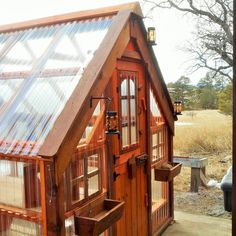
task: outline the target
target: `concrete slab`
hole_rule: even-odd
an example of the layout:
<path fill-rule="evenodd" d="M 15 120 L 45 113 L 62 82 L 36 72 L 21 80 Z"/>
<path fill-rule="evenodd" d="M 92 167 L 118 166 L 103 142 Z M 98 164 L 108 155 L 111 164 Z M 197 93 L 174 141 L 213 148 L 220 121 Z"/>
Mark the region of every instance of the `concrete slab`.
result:
<path fill-rule="evenodd" d="M 169 226 L 166 230 L 162 235 L 163 236 L 231 236 L 231 220 L 214 217 L 207 216 L 203 215 L 199 215 L 186 213 L 185 212 L 175 211 L 175 223 Z"/>

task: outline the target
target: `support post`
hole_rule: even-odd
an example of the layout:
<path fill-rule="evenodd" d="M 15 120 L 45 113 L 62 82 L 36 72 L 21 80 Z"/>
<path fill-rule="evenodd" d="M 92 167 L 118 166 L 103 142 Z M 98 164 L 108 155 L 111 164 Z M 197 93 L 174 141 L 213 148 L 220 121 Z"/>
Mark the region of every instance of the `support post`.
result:
<path fill-rule="evenodd" d="M 236 35 L 234 32 L 233 40 L 233 139 L 232 146 L 233 154 L 233 163 L 232 174 L 233 178 L 232 191 L 232 235 L 236 235 Z M 235 33 L 236 31 L 236 3 L 234 0 L 233 2 L 233 13 L 234 11 L 233 18 L 233 25 L 234 31 Z"/>
<path fill-rule="evenodd" d="M 59 231 L 60 227 L 58 220 L 57 198 L 57 191 L 55 177 L 55 163 L 53 162 L 44 162 L 44 166 L 45 180 L 44 185 L 45 183 L 45 197 L 44 195 L 45 201 L 46 223 L 47 224 L 46 229 L 47 227 L 47 236 L 57 236 Z"/>
<path fill-rule="evenodd" d="M 192 166 L 191 171 L 191 192 L 198 192 L 198 188 L 201 182 L 200 177 L 200 168 L 193 168 Z"/>

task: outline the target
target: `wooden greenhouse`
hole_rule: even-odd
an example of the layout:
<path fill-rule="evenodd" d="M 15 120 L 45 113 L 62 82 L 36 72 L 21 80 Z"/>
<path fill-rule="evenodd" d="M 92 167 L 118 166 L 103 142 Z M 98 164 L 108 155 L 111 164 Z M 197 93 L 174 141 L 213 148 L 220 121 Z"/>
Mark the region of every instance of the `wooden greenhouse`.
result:
<path fill-rule="evenodd" d="M 152 45 L 147 41 L 147 33 L 142 20 L 142 14 L 138 3 L 131 3 L 114 7 L 68 14 L 4 26 L 0 27 L 0 235 L 106 235 L 131 236 L 158 235 L 173 219 L 173 178 L 179 171 L 179 166 L 174 165 L 166 171 L 165 164 L 172 161 L 172 143 L 175 116 L 170 98 L 152 49 Z"/>

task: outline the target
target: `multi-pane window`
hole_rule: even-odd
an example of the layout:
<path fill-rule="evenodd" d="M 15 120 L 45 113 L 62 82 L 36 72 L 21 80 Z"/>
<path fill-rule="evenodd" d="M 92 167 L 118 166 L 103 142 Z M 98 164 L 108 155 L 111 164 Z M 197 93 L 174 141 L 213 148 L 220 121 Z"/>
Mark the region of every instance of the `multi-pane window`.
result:
<path fill-rule="evenodd" d="M 169 216 L 169 182 L 164 182 L 156 181 L 154 176 L 154 172 L 155 166 L 161 166 L 163 163 L 168 161 L 168 129 L 164 117 L 163 117 L 156 98 L 152 89 L 150 89 L 150 123 L 151 127 L 150 128 L 151 150 L 151 161 L 152 159 L 151 168 L 151 183 L 152 187 L 151 191 L 152 203 L 152 229 L 153 233 L 160 228 Z"/>
<path fill-rule="evenodd" d="M 165 135 L 165 131 L 164 127 L 161 127 L 161 129 L 156 131 L 152 135 L 152 162 L 158 161 L 159 160 L 164 159 L 165 155 L 165 149 L 164 145 L 166 144 Z"/>
<path fill-rule="evenodd" d="M 1 188 L 0 195 L 0 204 L 8 205 L 20 208 L 38 208 L 38 211 L 41 205 L 40 194 L 40 173 L 39 165 L 33 162 L 27 161 L 29 162 L 23 162 L 4 160 L 0 160 L 0 184 Z"/>
<path fill-rule="evenodd" d="M 105 155 L 105 126 L 104 122 L 105 114 L 105 107 L 103 101 L 99 101 L 86 127 L 74 153 L 71 161 L 69 165 L 65 174 L 65 185 L 66 207 L 67 210 L 71 210 L 83 203 L 98 195 L 106 188 L 106 184 L 102 175 L 104 166 L 104 162 L 103 159 Z"/>
<path fill-rule="evenodd" d="M 30 236 L 37 235 L 42 235 L 41 224 L 41 206 L 40 175 L 40 166 L 37 161 L 31 160 L 21 159 L 21 161 L 15 160 L 16 159 L 8 160 L 0 159 L 0 188 L 1 186 L 0 195 L 0 236 L 19 235 L 26 235 Z"/>
<path fill-rule="evenodd" d="M 101 156 L 99 150 L 97 150 L 90 153 L 78 154 L 71 163 L 70 168 L 70 182 L 71 198 L 72 204 L 76 203 L 93 195 L 97 193 L 101 192 L 101 169 L 100 171 Z"/>
<path fill-rule="evenodd" d="M 120 84 L 120 105 L 121 127 L 121 146 L 123 150 L 137 144 L 138 143 L 137 126 L 137 108 L 136 110 L 137 104 L 137 73 L 135 72 L 121 71 L 119 72 Z"/>
<path fill-rule="evenodd" d="M 152 157 L 152 162 L 156 162 L 164 159 L 167 158 L 166 155 L 167 135 L 167 131 L 164 118 L 163 117 L 155 97 L 152 90 L 150 90 L 150 113 L 151 111 L 150 117 L 151 131 Z"/>

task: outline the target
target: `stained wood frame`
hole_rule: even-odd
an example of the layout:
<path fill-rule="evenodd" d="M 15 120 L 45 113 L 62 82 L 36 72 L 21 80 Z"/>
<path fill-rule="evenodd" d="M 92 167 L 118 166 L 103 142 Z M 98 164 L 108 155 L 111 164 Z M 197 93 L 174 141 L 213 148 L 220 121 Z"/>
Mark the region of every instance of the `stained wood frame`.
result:
<path fill-rule="evenodd" d="M 90 118 L 97 104 L 95 101 L 92 108 L 90 106 L 90 101 L 91 97 L 96 97 L 102 94 L 115 68 L 117 58 L 120 58 L 130 38 L 129 18 L 132 10 L 123 10 L 117 14 L 113 21 L 111 26 L 107 34 L 100 47 L 95 54 L 93 59 L 86 69 L 78 85 L 75 89 L 66 106 L 57 120 L 52 131 L 49 134 L 39 152 L 39 155 L 46 157 L 52 156 L 56 157 L 54 166 L 55 170 L 54 178 L 58 189 L 57 194 L 54 199 L 54 207 L 56 206 L 56 202 L 64 202 L 64 195 L 63 174 L 66 168 Z M 65 234 L 65 228 L 64 224 L 59 224 L 59 220 L 64 223 L 65 217 L 65 213 L 63 204 L 60 204 L 53 216 L 46 215 L 48 218 L 52 217 L 52 225 L 51 229 L 48 228 L 48 235 L 54 235 L 59 233 L 52 229 L 58 228 L 60 236 Z M 47 206 L 49 212 L 52 207 Z M 67 119 L 67 123 L 63 122 Z"/>
<path fill-rule="evenodd" d="M 70 211 L 82 205 L 83 205 L 83 203 L 87 202 L 96 196 L 97 196 L 102 193 L 102 174 L 106 172 L 104 172 L 102 163 L 104 162 L 105 157 L 103 156 L 103 152 L 102 147 L 97 147 L 93 150 L 91 150 L 80 153 L 82 159 L 84 163 L 83 170 L 83 174 L 82 176 L 77 178 L 78 179 L 83 179 L 85 185 L 84 188 L 85 194 L 85 198 L 81 200 L 77 200 L 77 201 L 73 203 L 70 194 L 69 195 L 66 202 L 67 202 L 67 211 Z M 94 154 L 98 154 L 99 160 L 98 166 L 98 170 L 91 172 L 93 173 L 88 173 L 88 156 L 92 155 Z M 88 184 L 88 180 L 91 176 L 92 177 L 96 175 L 98 175 L 99 179 L 98 180 L 98 191 L 90 195 L 88 195 L 88 191 L 89 189 Z M 71 182 L 70 182 L 72 180 L 69 171 L 69 169 L 66 174 L 66 181 L 68 181 L 69 181 L 69 183 L 67 182 L 67 192 L 69 193 L 71 190 L 72 185 Z"/>
<path fill-rule="evenodd" d="M 138 115 L 138 96 L 138 83 L 139 75 L 135 71 L 123 70 L 118 70 L 117 73 L 118 73 L 117 77 L 119 82 L 118 81 L 119 89 L 119 102 L 118 102 L 120 114 L 119 114 L 121 118 L 122 105 L 121 102 L 122 97 L 121 94 L 121 81 L 125 80 L 126 79 L 128 81 L 132 80 L 130 78 L 122 78 L 122 79 L 119 77 L 120 73 L 130 74 L 134 74 L 136 75 L 134 80 L 135 88 L 135 96 L 134 94 L 136 108 L 135 113 L 135 120 L 136 128 L 135 126 L 136 132 L 136 142 L 135 144 L 131 144 L 131 114 L 130 107 L 131 99 L 132 99 L 130 95 L 130 82 L 127 83 L 127 92 L 128 94 L 126 95 L 127 105 L 127 115 L 128 139 L 128 144 L 126 147 L 122 147 L 122 138 L 120 138 L 120 147 L 121 153 L 124 153 L 131 150 L 136 148 L 139 146 L 138 133 L 139 128 Z M 120 122 L 119 127 L 120 127 L 121 135 L 122 137 L 122 129 L 123 127 L 122 122 Z"/>
<path fill-rule="evenodd" d="M 63 204 L 58 204 L 64 201 L 64 194 L 63 175 L 71 159 L 72 155 L 97 104 L 95 101 L 92 108 L 90 106 L 90 98 L 101 95 L 105 89 L 115 69 L 117 60 L 123 56 L 128 58 L 131 54 L 134 59 L 140 60 L 142 58 L 146 64 L 146 68 L 156 93 L 165 117 L 167 121 L 172 134 L 174 133 L 174 121 L 172 105 L 162 77 L 161 73 L 153 52 L 147 44 L 145 28 L 142 21 L 142 14 L 138 3 L 133 3 L 115 7 L 107 8 L 97 11 L 86 11 L 41 19 L 0 27 L 0 33 L 4 33 L 27 29 L 33 27 L 45 26 L 77 20 L 93 18 L 93 17 L 110 16 L 116 14 L 105 38 L 86 69 L 80 81 L 66 105 L 64 109 L 56 121 L 53 128 L 47 137 L 40 149 L 37 158 L 48 160 L 49 162 L 40 161 L 40 168 L 44 170 L 40 172 L 40 176 L 44 181 L 51 176 L 53 185 L 53 194 L 50 205 L 47 195 L 51 186 L 47 185 L 45 181 L 42 185 L 41 199 L 46 203 L 42 213 L 43 217 L 43 229 L 44 235 L 65 235 L 65 225 L 59 223 L 65 221 L 65 213 Z M 131 38 L 135 40 L 140 53 L 131 53 L 124 50 Z M 15 75 L 7 74 L 5 79 Z M 130 21 L 130 17 L 132 13 L 137 14 L 132 16 Z M 52 76 L 51 71 L 47 75 Z M 55 158 L 53 163 L 51 157 Z M 28 75 L 23 73 L 23 77 Z M 168 146 L 172 147 L 171 142 Z M 58 74 L 54 70 L 53 73 Z M 48 223 L 46 219 L 50 219 Z"/>

